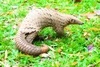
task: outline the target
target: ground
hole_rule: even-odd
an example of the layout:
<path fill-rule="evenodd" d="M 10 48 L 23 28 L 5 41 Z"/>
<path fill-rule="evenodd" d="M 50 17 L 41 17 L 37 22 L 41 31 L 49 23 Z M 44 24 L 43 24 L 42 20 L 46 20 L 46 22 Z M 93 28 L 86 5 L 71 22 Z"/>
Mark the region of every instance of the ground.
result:
<path fill-rule="evenodd" d="M 71 0 L 0 0 L 0 66 L 3 67 L 12 67 L 10 66 L 23 67 L 23 66 L 30 67 L 28 66 L 35 67 L 85 67 L 92 66 L 99 67 L 100 65 L 100 0 L 83 0 L 80 2 L 75 2 Z M 66 37 L 58 37 L 57 35 L 52 28 L 47 28 L 42 30 L 39 34 L 45 37 L 45 40 L 43 41 L 35 41 L 36 46 L 37 45 L 46 44 L 51 48 L 48 53 L 46 58 L 41 58 L 45 56 L 41 56 L 35 57 L 22 53 L 16 48 L 14 38 L 16 34 L 21 22 L 26 15 L 32 8 L 52 8 L 62 13 L 74 15 L 75 16 L 82 20 L 84 23 L 84 25 L 70 25 L 66 27 L 65 27 L 64 31 L 66 35 Z"/>

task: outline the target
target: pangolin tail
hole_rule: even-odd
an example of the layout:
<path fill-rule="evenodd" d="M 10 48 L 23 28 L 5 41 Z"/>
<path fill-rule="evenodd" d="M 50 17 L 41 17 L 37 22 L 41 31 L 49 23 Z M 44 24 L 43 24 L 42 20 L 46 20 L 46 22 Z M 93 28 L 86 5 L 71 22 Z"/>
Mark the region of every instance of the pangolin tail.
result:
<path fill-rule="evenodd" d="M 18 32 L 16 38 L 15 39 L 17 48 L 21 51 L 25 53 L 30 55 L 37 56 L 42 53 L 44 53 L 48 51 L 48 47 L 45 45 L 41 47 L 33 45 L 33 44 L 27 42 L 25 38 L 25 34 L 20 32 Z"/>

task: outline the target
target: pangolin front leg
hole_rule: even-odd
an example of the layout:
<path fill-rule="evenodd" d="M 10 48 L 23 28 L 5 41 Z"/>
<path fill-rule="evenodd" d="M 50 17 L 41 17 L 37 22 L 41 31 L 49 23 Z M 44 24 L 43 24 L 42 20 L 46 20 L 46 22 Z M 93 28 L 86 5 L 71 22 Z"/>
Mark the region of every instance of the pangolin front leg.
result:
<path fill-rule="evenodd" d="M 64 32 L 63 28 L 64 30 L 64 28 L 60 26 L 56 26 L 52 29 L 54 29 L 56 33 L 60 36 L 65 36 Z"/>

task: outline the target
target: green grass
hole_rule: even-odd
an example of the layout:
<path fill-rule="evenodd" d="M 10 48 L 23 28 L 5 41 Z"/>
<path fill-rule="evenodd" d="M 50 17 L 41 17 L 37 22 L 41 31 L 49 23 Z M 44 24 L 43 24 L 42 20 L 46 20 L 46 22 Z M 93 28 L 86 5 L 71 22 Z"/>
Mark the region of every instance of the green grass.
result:
<path fill-rule="evenodd" d="M 99 61 L 100 63 L 100 18 L 99 16 L 94 17 L 89 20 L 85 17 L 80 16 L 81 14 L 85 14 L 89 12 L 91 13 L 92 12 L 100 9 L 100 4 L 98 1 L 100 0 L 83 0 L 83 1 L 79 3 L 75 3 L 71 1 L 73 0 L 27 0 L 29 1 L 25 0 L 1 0 L 0 3 L 0 66 L 3 67 L 9 67 L 14 66 L 21 67 L 26 66 L 26 67 L 30 66 L 39 67 L 87 67 L 92 64 L 96 64 L 96 67 L 99 67 L 100 65 Z M 50 40 L 40 41 L 36 41 L 35 43 L 36 45 L 45 44 L 49 45 L 54 45 L 53 49 L 56 51 L 54 53 L 51 49 L 48 53 L 50 54 L 50 58 L 47 58 L 43 61 L 40 60 L 43 59 L 39 56 L 37 57 L 33 57 L 29 55 L 24 55 L 26 54 L 22 53 L 17 49 L 16 49 L 14 40 L 13 40 L 17 32 L 18 28 L 18 24 L 21 23 L 21 22 L 30 9 L 30 8 L 32 5 L 38 8 L 39 7 L 46 7 L 51 8 L 58 9 L 58 11 L 66 14 L 72 14 L 78 16 L 84 23 L 85 24 L 80 26 L 78 25 L 71 25 L 67 26 L 67 30 L 65 27 L 65 32 L 69 32 L 66 37 L 62 37 L 60 38 L 56 36 L 57 34 L 50 28 L 43 29 L 39 34 L 45 36 L 46 38 L 49 34 L 50 35 L 52 39 Z M 95 45 L 94 46 L 94 48 L 92 52 L 90 54 L 87 47 L 91 44 Z M 94 28 L 99 29 L 99 30 L 91 30 L 91 28 Z M 59 52 L 60 48 L 62 48 L 61 52 Z M 88 34 L 84 36 L 84 33 L 86 33 Z M 71 56 L 72 55 L 74 56 Z"/>

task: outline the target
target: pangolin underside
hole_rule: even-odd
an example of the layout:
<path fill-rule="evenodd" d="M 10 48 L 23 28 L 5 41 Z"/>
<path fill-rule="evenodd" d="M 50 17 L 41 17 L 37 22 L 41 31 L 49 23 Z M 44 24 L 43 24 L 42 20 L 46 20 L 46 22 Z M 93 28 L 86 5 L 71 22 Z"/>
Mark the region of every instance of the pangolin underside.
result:
<path fill-rule="evenodd" d="M 43 53 L 47 52 L 49 48 L 47 47 L 49 46 L 44 45 L 40 47 L 32 44 L 32 42 L 37 35 L 39 31 L 41 31 L 43 28 L 48 27 L 53 27 L 53 28 L 56 32 L 58 35 L 63 36 L 64 34 L 63 30 L 65 26 L 69 25 L 70 24 L 81 24 L 79 25 L 83 24 L 80 20 L 75 17 L 74 16 L 60 13 L 55 10 L 51 9 L 43 8 L 37 8 L 39 9 L 34 9 L 29 12 L 22 22 L 22 23 L 18 31 L 15 39 L 17 48 L 21 51 L 27 54 L 35 56 L 40 54 Z"/>

